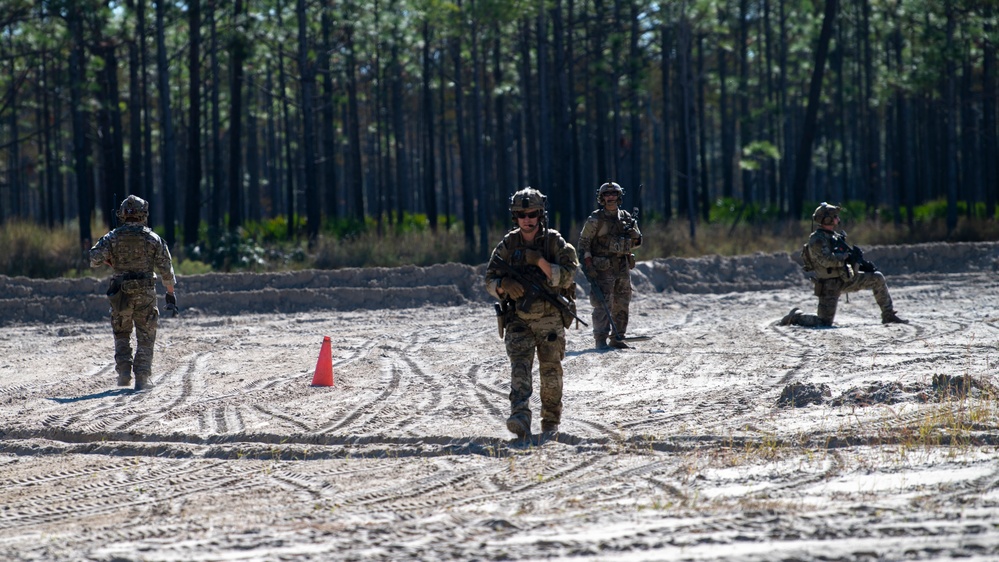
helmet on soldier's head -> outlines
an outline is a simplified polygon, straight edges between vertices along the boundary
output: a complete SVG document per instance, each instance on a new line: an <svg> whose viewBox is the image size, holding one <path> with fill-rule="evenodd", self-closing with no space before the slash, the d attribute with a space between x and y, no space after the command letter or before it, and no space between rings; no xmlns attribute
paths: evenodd
<svg viewBox="0 0 999 562"><path fill-rule="evenodd" d="M538 190L530 187L526 187L512 194L510 200L510 212L514 213L536 209L543 211L545 210L547 197Z"/></svg>
<svg viewBox="0 0 999 562"><path fill-rule="evenodd" d="M543 228L546 221L546 209L547 197L538 190L531 187L526 187L513 194L510 198L510 204L511 218L516 226L519 215L522 219L524 214L530 213L534 217L540 217L538 224Z"/></svg>
<svg viewBox="0 0 999 562"><path fill-rule="evenodd" d="M625 193L622 187L617 182L610 181L601 185L597 192L597 202L599 205L603 205L603 196L608 193L612 192L617 193L619 205L623 198Z"/></svg>
<svg viewBox="0 0 999 562"><path fill-rule="evenodd" d="M148 202L141 198L134 195L129 195L121 204L117 213L119 220L126 222L146 222L148 218Z"/></svg>
<svg viewBox="0 0 999 562"><path fill-rule="evenodd" d="M812 219L822 225L829 225L834 224L834 219L839 216L840 211L840 207L830 205L823 201L815 210L812 216Z"/></svg>

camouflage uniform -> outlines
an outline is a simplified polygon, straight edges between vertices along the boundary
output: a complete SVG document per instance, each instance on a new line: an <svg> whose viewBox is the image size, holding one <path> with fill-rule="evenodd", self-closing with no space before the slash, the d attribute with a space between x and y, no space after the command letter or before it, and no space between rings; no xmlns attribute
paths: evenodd
<svg viewBox="0 0 999 562"><path fill-rule="evenodd" d="M784 325L792 324L810 327L832 326L840 294L872 289L876 301L882 311L882 323L908 323L896 315L884 275L878 271L865 272L859 271L856 264L850 262L850 246L846 241L846 233L820 228L811 234L803 254L806 261L806 268L811 268L814 272L814 293L819 299L816 315L802 313L797 309L793 309L780 323ZM838 208L824 203L816 211L814 216L819 217L825 213L838 218Z"/></svg>
<svg viewBox="0 0 999 562"><path fill-rule="evenodd" d="M586 274L591 283L596 283L607 300L607 306L613 316L613 323L619 333L614 335L623 338L628 328L630 303L632 296L630 271L635 265L635 257L630 251L641 244L642 235L632 215L623 209L609 210L601 208L592 212L583 225L577 246L585 264L592 262L592 268L587 268ZM607 310L592 290L589 298L592 306L592 330L598 348L604 347L611 330ZM610 184L618 188L605 189L603 185L598 193L598 201L603 205L602 196L609 191L623 192L617 184ZM626 347L620 341L619 346Z"/></svg>
<svg viewBox="0 0 999 562"><path fill-rule="evenodd" d="M521 273L540 280L561 294L574 298L575 285L573 280L578 264L575 250L557 231L542 228L532 242L524 241L519 228L509 231L493 251L485 278L487 292L505 304L504 321L504 342L511 365L511 390L509 396L512 411L507 427L519 434L518 423L530 434L531 412L529 400L532 394L532 371L535 353L538 359L539 368L542 431L555 431L560 422L562 411L563 368L561 364L566 350L565 329L570 323L571 317L566 318L560 310L542 298L531 298L530 293L512 303L505 295L497 294L497 289L509 277L495 262L497 257L501 258ZM552 276L550 282L538 267L527 264L526 257L529 249L538 252L552 265Z"/></svg>
<svg viewBox="0 0 999 562"><path fill-rule="evenodd" d="M111 308L111 321L115 344L115 359L119 386L128 386L134 371L136 390L149 386L159 312L156 303L155 279L154 270L159 274L164 285L172 290L175 279L170 251L167 244L146 225L141 222L126 222L105 235L90 249L91 266L111 265L113 271L108 292ZM133 358L130 339L133 325L136 333L136 350Z"/></svg>

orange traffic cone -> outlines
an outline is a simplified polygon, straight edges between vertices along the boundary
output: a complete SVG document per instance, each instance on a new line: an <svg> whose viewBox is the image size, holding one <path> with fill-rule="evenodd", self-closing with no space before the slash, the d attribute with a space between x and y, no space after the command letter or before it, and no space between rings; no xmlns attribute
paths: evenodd
<svg viewBox="0 0 999 562"><path fill-rule="evenodd" d="M333 386L333 369L331 351L331 341L329 336L325 336L323 341L312 382L312 386Z"/></svg>

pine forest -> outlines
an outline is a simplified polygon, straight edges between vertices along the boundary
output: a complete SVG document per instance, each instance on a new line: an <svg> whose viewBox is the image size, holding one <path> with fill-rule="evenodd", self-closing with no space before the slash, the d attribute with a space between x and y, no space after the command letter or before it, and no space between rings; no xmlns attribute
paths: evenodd
<svg viewBox="0 0 999 562"><path fill-rule="evenodd" d="M510 224L508 197L520 187L535 186L548 195L550 224L569 233L594 209L597 186L612 179L626 188L626 207L639 206L644 220L682 223L693 238L717 205L729 206L748 220L807 220L818 201L861 202L865 212L911 229L918 205L939 201L949 229L963 216L995 220L999 177L996 55L998 2L991 0L194 0L183 1L5 0L0 15L0 223L16 220L79 229L80 246L89 247L127 193L149 200L152 225L173 247L207 246L252 224L279 224L280 237L304 242L361 231L381 232L407 221L421 221L434 231L452 228L472 259L483 260L493 246L495 228Z"/></svg>

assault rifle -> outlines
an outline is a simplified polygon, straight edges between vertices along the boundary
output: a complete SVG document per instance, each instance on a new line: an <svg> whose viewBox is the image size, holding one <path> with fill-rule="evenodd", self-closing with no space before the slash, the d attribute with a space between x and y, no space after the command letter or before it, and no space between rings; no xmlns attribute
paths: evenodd
<svg viewBox="0 0 999 562"><path fill-rule="evenodd" d="M569 315L582 324L588 326L572 309L568 299L562 295L549 291L542 282L532 276L520 272L510 264L497 255L492 260L505 272L524 286L526 295L518 301L517 306L521 311L528 311L536 298L541 298L556 307L561 313Z"/></svg>
<svg viewBox="0 0 999 562"><path fill-rule="evenodd" d="M859 246L851 246L842 238L833 244L832 249L834 253L841 253L845 252L847 255L845 264L851 265L855 272L875 272L879 269L872 263L864 258L863 252Z"/></svg>
<svg viewBox="0 0 999 562"><path fill-rule="evenodd" d="M640 198L643 187L643 184L639 184L639 186L635 198L635 205L632 210L632 220L631 224L627 227L627 231L631 232L630 231L636 228L638 222L640 211Z"/></svg>
<svg viewBox="0 0 999 562"><path fill-rule="evenodd" d="M855 268L862 272L867 272L869 273L879 271L876 265L872 262L864 258L863 252L859 246L852 246L849 251L850 256L847 261L853 264Z"/></svg>

